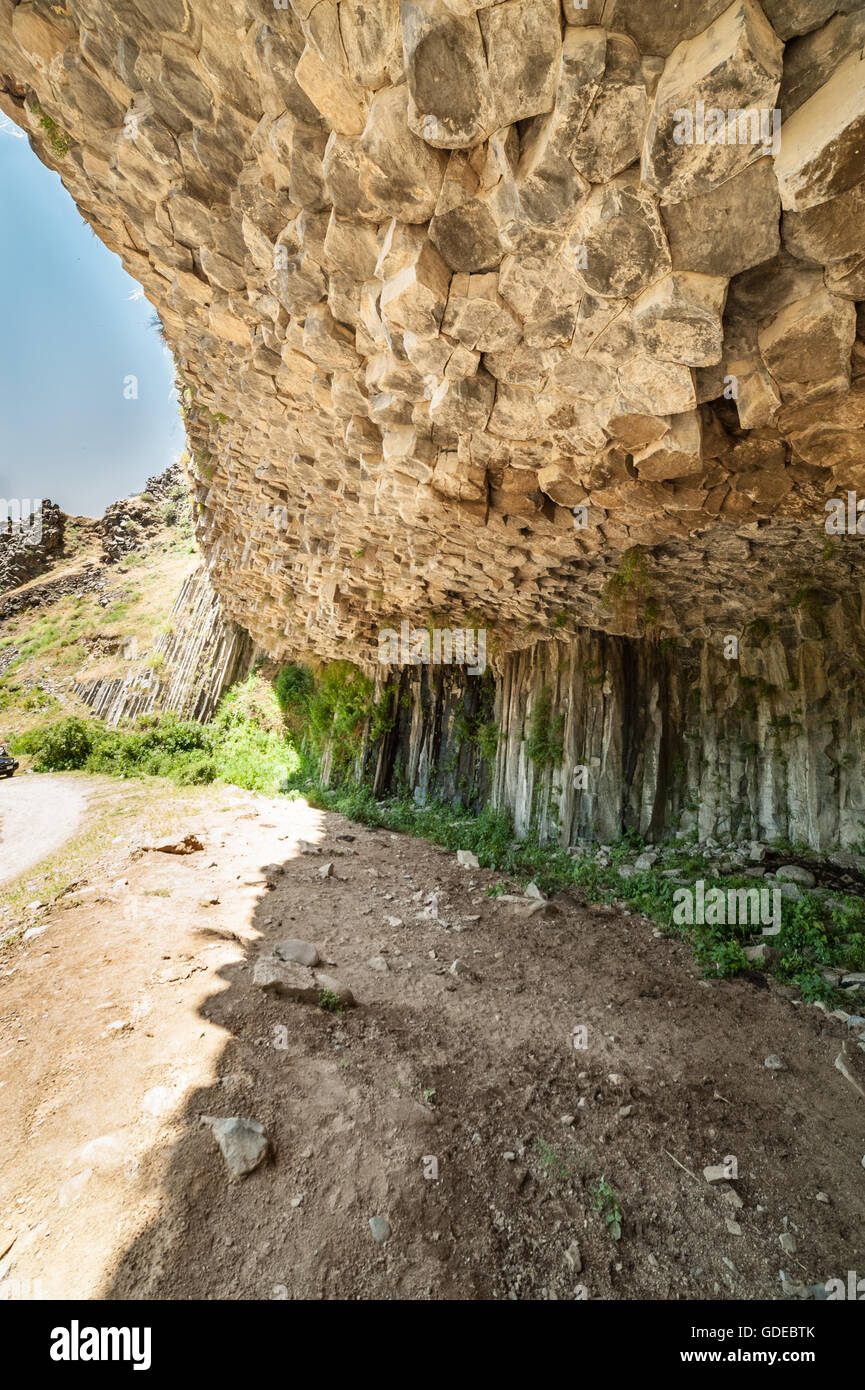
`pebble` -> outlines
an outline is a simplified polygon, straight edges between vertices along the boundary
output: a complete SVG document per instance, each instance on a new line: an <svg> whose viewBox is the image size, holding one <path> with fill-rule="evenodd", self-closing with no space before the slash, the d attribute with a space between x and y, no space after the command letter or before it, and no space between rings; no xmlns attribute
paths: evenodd
<svg viewBox="0 0 865 1390"><path fill-rule="evenodd" d="M794 1255L797 1250L797 1243L791 1232L784 1232L779 1235L779 1242L784 1253Z"/></svg>
<svg viewBox="0 0 865 1390"><path fill-rule="evenodd" d="M830 1204L830 1200L829 1195L821 1191L815 1194L815 1200L824 1204Z"/></svg>
<svg viewBox="0 0 865 1390"><path fill-rule="evenodd" d="M654 850L649 850L640 854L636 860L634 866L637 872L645 872L652 868L657 862L659 857L658 852Z"/></svg>
<svg viewBox="0 0 865 1390"><path fill-rule="evenodd" d="M771 1054L764 1059L764 1068L772 1070L786 1070L785 1065L779 1057L775 1054Z"/></svg>
<svg viewBox="0 0 865 1390"><path fill-rule="evenodd" d="M709 1183L725 1181L728 1177L728 1171L725 1164L706 1166L703 1171L705 1180Z"/></svg>
<svg viewBox="0 0 865 1390"><path fill-rule="evenodd" d="M573 1241L565 1252L565 1260L569 1267L576 1273L582 1272L582 1260L580 1248L577 1242Z"/></svg>
<svg viewBox="0 0 865 1390"><path fill-rule="evenodd" d="M322 879L326 879L332 877L334 871L332 862L328 862L319 868L319 874Z"/></svg>
<svg viewBox="0 0 865 1390"><path fill-rule="evenodd" d="M389 1239L391 1234L391 1229L387 1220L382 1217L376 1216L369 1219L369 1227L372 1234L377 1243L382 1244L386 1243Z"/></svg>

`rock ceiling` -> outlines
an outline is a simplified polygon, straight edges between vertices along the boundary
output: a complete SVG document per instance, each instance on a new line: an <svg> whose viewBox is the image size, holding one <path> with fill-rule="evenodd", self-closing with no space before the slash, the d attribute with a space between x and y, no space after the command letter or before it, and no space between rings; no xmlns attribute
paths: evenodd
<svg viewBox="0 0 865 1390"><path fill-rule="evenodd" d="M378 630L403 618L456 626L471 614L508 648L578 627L707 636L786 611L803 588L859 588L858 536L826 537L824 503L865 485L865 8L833 0L680 0L479 0L136 0L0 1L0 108L30 131L38 155L59 173L82 213L156 305L179 369L198 500L198 536L227 609L270 653L374 660Z"/></svg>

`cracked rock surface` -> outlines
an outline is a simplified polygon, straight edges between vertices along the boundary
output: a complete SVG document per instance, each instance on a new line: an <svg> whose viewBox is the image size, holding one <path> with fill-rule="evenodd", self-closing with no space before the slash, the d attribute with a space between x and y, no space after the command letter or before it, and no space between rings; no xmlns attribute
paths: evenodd
<svg viewBox="0 0 865 1390"><path fill-rule="evenodd" d="M273 656L347 656L370 667L383 625L469 611L495 632L500 652L526 647L555 623L634 635L645 631L646 613L611 611L603 596L628 550L654 551L667 579L659 621L666 632L705 639L749 616L784 612L809 573L836 595L861 588L854 536L826 548L824 503L865 485L865 9L849 0L779 0L668 4L631 0L401 0L229 0L217 7L200 0L72 0L64 10L39 0L0 0L0 108L29 131L39 157L58 171L80 210L156 305L179 367L194 458L198 536L224 607Z"/></svg>

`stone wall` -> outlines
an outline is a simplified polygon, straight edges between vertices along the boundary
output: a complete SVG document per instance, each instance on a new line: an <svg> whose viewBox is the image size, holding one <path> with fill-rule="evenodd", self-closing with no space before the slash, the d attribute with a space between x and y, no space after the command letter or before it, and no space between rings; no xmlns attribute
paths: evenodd
<svg viewBox="0 0 865 1390"><path fill-rule="evenodd" d="M576 639L548 641L506 656L490 697L490 679L427 667L397 673L396 726L365 760L379 794L411 786L418 800L436 797L477 808L489 800L512 817L519 836L532 832L565 845L610 840L629 828L656 842L678 831L696 831L700 838L783 839L822 850L865 843L865 589L825 604L807 594L785 621L771 628L755 623L739 645L738 659L726 659L707 641L687 645L585 632ZM489 763L481 755L471 723L486 705L499 729L498 745Z"/></svg>
<svg viewBox="0 0 865 1390"><path fill-rule="evenodd" d="M588 718L621 776L628 814L658 822L664 760L692 728L678 709L698 650L705 671L724 670L740 704L720 715L704 707L699 739L711 770L686 795L743 800L751 817L849 833L840 772L832 811L818 804L836 748L823 741L831 727L849 744L851 695L803 637L783 646L789 672L823 670L828 690L810 705L802 738L790 714L784 757L759 751L765 729L747 713L723 656L725 639L757 623L784 623L801 601L848 617L863 574L854 494L851 528L827 539L825 503L865 490L865 13L861 0L586 0L228 0L217 6L201 0L0 0L0 108L28 129L39 157L57 170L87 220L146 289L175 354L193 454L197 534L226 613L274 658L347 657L375 670L378 633L400 619L489 629L510 717L522 717L522 686L507 681L544 639L570 640L576 653L606 637L615 700ZM519 809L548 795L508 757L496 771L496 793ZM611 783L591 812L604 819L618 794ZM639 751L619 712L645 732ZM835 650L856 646L855 625Z"/></svg>

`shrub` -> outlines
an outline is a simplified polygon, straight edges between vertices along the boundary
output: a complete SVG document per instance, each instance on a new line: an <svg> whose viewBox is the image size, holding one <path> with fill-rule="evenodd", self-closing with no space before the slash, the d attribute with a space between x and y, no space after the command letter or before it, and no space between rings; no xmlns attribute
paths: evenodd
<svg viewBox="0 0 865 1390"><path fill-rule="evenodd" d="M85 767L93 745L93 730L91 725L77 717L71 716L62 720L29 731L13 741L13 751L31 755L34 760L34 768L38 771L52 771L75 770Z"/></svg>

